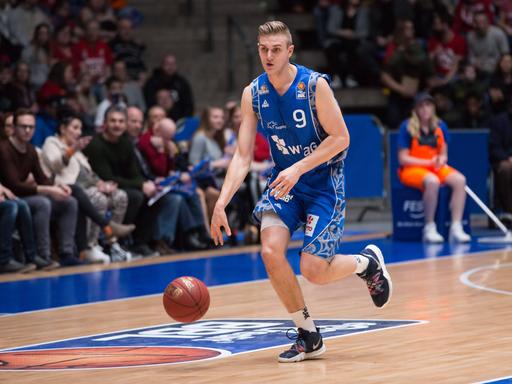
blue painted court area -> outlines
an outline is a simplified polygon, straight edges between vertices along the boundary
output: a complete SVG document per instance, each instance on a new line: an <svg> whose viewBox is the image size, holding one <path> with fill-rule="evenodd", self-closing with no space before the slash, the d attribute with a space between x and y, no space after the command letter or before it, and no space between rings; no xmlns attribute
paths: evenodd
<svg viewBox="0 0 512 384"><path fill-rule="evenodd" d="M253 281L267 278L264 266L258 253L242 253L226 256L208 257L192 260L172 261L142 266L132 266L122 265L117 269L19 281L0 283L0 314L9 314L103 301L128 298L161 293L169 282L178 276L189 275L197 277L210 286ZM425 245L421 243L400 243L385 239L377 239L373 241L362 241L346 242L342 249L343 253L350 254L358 253L368 242L380 246L388 263L393 263L441 257L449 255L463 255L488 250L503 248L503 245L481 245L477 243L453 245L447 243L439 245ZM289 249L288 257L295 271L299 274L299 249Z"/></svg>

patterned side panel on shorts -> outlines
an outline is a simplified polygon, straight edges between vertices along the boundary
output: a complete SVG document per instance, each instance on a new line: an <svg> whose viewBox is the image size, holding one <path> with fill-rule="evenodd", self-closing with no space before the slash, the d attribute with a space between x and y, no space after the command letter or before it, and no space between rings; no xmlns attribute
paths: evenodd
<svg viewBox="0 0 512 384"><path fill-rule="evenodd" d="M333 184L334 191L336 195L336 200L333 214L329 223L324 228L319 235L303 248L301 251L314 255L326 258L331 257L335 255L341 244L344 226L345 216L345 199L343 162L339 162L335 166L333 165L330 171L331 180Z"/></svg>

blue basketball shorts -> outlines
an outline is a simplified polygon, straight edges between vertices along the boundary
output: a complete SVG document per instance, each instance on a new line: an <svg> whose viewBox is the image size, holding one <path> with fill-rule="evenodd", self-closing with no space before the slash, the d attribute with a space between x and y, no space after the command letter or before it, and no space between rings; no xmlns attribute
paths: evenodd
<svg viewBox="0 0 512 384"><path fill-rule="evenodd" d="M277 200L271 195L268 186L277 176L279 172L275 169L267 182L267 187L252 213L254 218L260 225L263 214L268 211L275 212L286 225L291 234L300 227L304 225L304 239L302 251L311 254L325 258L330 258L339 252L343 233L345 217L345 199L343 161L312 171L301 177L286 197Z"/></svg>

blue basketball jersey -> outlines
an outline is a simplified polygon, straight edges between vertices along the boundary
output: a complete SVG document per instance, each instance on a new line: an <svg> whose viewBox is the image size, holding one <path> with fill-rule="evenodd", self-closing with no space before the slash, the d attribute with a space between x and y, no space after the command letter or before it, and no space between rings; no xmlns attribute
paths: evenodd
<svg viewBox="0 0 512 384"><path fill-rule="evenodd" d="M316 87L319 76L329 81L328 75L321 74L299 65L295 65L297 69L295 79L284 95L280 96L270 82L266 73L262 74L251 83L253 109L259 118L260 129L266 136L269 141L272 157L278 171L282 170L310 155L327 135L318 120L315 100L316 96ZM345 151L328 162L317 167L324 167L342 160L345 156Z"/></svg>
<svg viewBox="0 0 512 384"><path fill-rule="evenodd" d="M292 234L299 226L305 225L303 251L315 255L327 258L332 257L340 247L344 227L345 203L343 160L346 154L346 149L327 162L322 164L303 175L287 195L277 201L267 187L253 211L253 218L260 223L265 212L271 211L276 213L289 229ZM266 73L262 74L251 83L253 110L257 114L261 131L265 133L270 145L272 155L275 165L269 177L267 186L274 180L281 171L310 155L328 135L319 123L315 102L318 77L329 78L325 75L320 74L297 64L297 73L293 82L284 95L280 96L270 82Z"/></svg>

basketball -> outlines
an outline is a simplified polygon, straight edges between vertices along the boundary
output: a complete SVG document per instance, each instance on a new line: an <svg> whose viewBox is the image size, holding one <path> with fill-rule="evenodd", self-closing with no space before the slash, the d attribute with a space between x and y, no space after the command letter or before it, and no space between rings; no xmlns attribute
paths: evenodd
<svg viewBox="0 0 512 384"><path fill-rule="evenodd" d="M208 290L205 284L200 280L196 278L188 276L183 276L176 279L169 283L164 292L163 297L163 306L168 315L175 320L180 322L189 323L200 319L208 310L210 302L210 298Z"/></svg>

